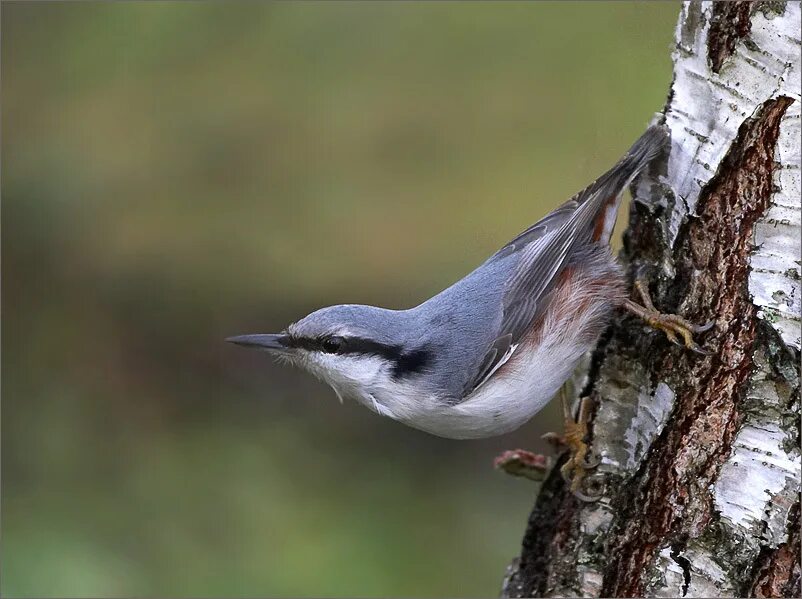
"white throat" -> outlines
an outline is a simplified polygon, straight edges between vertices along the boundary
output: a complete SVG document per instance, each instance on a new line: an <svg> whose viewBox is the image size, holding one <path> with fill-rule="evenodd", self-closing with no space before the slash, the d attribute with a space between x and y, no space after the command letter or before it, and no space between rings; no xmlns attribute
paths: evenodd
<svg viewBox="0 0 802 599"><path fill-rule="evenodd" d="M299 361L301 365L333 388L341 402L346 398L351 398L380 415L392 418L397 418L393 405L395 398L410 391L409 387L393 379L392 372L392 364L384 358L377 356L360 354L340 355L315 352L307 354Z"/></svg>

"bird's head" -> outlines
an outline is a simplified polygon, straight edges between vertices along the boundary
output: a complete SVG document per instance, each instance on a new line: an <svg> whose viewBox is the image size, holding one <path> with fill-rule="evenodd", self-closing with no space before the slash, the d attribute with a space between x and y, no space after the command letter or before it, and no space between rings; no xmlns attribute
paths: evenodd
<svg viewBox="0 0 802 599"><path fill-rule="evenodd" d="M307 370L332 386L340 398L351 397L368 404L375 402L378 396L392 393L393 388L405 377L424 371L430 364L432 356L411 324L408 311L396 311L361 305L337 305L318 310L291 325L283 333L244 335L228 338L228 342L265 351Z"/></svg>

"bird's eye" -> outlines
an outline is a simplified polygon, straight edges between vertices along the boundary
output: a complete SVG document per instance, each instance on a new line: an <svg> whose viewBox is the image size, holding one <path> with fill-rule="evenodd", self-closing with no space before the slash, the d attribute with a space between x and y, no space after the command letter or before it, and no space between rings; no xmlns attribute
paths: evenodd
<svg viewBox="0 0 802 599"><path fill-rule="evenodd" d="M330 353L332 354L337 353L343 348L345 341L343 337L335 336L325 338L322 343L322 348L326 353Z"/></svg>

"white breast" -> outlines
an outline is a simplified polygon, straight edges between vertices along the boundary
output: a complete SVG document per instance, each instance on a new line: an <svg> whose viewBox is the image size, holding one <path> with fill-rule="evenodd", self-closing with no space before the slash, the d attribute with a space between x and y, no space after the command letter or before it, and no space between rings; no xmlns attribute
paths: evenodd
<svg viewBox="0 0 802 599"><path fill-rule="evenodd" d="M571 374L582 355L590 349L589 345L562 344L550 347L542 345L533 350L529 345L522 345L505 367L460 403L450 406L435 398L422 402L418 397L416 410L403 414L394 414L395 418L411 426L439 436L458 439L484 438L509 432L521 426L545 406Z"/></svg>

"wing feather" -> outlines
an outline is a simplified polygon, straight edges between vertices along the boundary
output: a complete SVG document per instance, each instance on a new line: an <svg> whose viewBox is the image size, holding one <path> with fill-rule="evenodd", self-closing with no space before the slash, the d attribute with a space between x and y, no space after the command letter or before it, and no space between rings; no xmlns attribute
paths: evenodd
<svg viewBox="0 0 802 599"><path fill-rule="evenodd" d="M638 139L619 163L589 186L513 239L489 259L494 260L516 253L521 253L514 272L506 283L502 303L502 317L499 330L472 380L467 384L464 398L488 380L510 356L537 316L541 301L547 294L577 247L594 242L593 233L599 218L605 217L605 207L613 200L617 199L629 183L663 148L667 140L666 134L661 126L652 126Z"/></svg>

